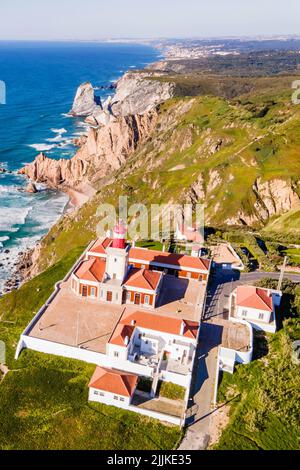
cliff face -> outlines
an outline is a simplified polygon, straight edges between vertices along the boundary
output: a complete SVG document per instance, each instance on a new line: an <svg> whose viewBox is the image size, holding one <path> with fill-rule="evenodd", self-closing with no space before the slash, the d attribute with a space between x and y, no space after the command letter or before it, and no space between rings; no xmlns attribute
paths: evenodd
<svg viewBox="0 0 300 470"><path fill-rule="evenodd" d="M157 118L157 111L153 110L143 115L120 117L106 125L96 129L90 128L85 142L80 148L74 157L69 160L64 159L56 160L49 158L43 153L39 154L34 161L20 170L20 174L25 175L33 181L46 183L48 186L57 188L61 186L67 186L76 189L80 189L84 184L93 186L93 183L99 179L104 177L114 170L119 168L136 148L138 144L143 142L151 133L155 126Z"/></svg>
<svg viewBox="0 0 300 470"><path fill-rule="evenodd" d="M43 154L38 155L34 161L21 169L20 173L34 181L46 183L48 186L57 188L65 186L79 190L84 184L92 186L96 181L110 174L110 172L119 168L136 148L138 144L143 142L152 132L157 121L157 106L172 96L173 90L172 84L146 79L150 75L146 73L126 73L117 84L115 96L102 103L95 98L93 86L89 83L82 84L77 91L70 115L76 116L86 116L86 121L94 126L88 130L87 138L79 140L80 148L74 157L69 160L54 160Z"/></svg>

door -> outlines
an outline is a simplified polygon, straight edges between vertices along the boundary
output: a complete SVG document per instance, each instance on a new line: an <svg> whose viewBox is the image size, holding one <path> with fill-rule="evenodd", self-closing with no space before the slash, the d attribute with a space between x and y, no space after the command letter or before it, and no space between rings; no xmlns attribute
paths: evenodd
<svg viewBox="0 0 300 470"><path fill-rule="evenodd" d="M108 302L112 302L112 292L108 291L107 294L107 300Z"/></svg>
<svg viewBox="0 0 300 470"><path fill-rule="evenodd" d="M82 286L82 295L83 297L87 297L88 291L87 286Z"/></svg>
<svg viewBox="0 0 300 470"><path fill-rule="evenodd" d="M141 297L141 295L139 294L135 294L134 301L135 305L140 305Z"/></svg>

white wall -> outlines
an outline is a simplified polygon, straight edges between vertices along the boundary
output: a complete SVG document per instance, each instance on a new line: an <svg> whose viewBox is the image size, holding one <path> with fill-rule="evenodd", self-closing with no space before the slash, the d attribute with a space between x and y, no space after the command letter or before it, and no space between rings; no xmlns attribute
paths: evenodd
<svg viewBox="0 0 300 470"><path fill-rule="evenodd" d="M252 308L237 306L236 313L237 318L250 321L251 320L258 321L266 323L269 323L271 318L271 312L266 311L253 308ZM262 319L258 318L260 314L264 314L264 318ZM243 316L242 312L245 311L243 310L247 311L247 316Z"/></svg>
<svg viewBox="0 0 300 470"><path fill-rule="evenodd" d="M126 397L116 394L111 393L106 391L102 391L94 388L90 388L89 391L89 401L92 401L106 404L116 406L122 408L127 408L130 404L131 399L130 397ZM102 393L103 395L100 394Z"/></svg>
<svg viewBox="0 0 300 470"><path fill-rule="evenodd" d="M114 277L119 281L123 281L124 277L128 270L128 251L122 250L115 248L110 247L105 251L107 251L106 266L106 271L112 280Z"/></svg>
<svg viewBox="0 0 300 470"><path fill-rule="evenodd" d="M183 375L175 373L168 371L161 371L160 376L159 378L164 381L179 385L185 387L189 387L191 374L187 375Z"/></svg>
<svg viewBox="0 0 300 470"><path fill-rule="evenodd" d="M127 361L128 359L128 351L127 347L124 347L116 345L109 343L107 343L106 348L106 354L112 358L115 358L116 360L123 361ZM119 355L117 357L115 354L115 353Z"/></svg>
<svg viewBox="0 0 300 470"><path fill-rule="evenodd" d="M102 397L94 394L95 389L91 388L89 392L89 399L90 401L102 403L110 406L114 406L120 408L146 416L152 418L165 422L167 422L178 426L182 426L183 424L180 418L170 415L165 414L131 405L130 402L130 398L124 398L124 402L113 399L114 395L104 391L105 395L106 396Z"/></svg>
<svg viewBox="0 0 300 470"><path fill-rule="evenodd" d="M79 360L89 363L109 368L120 369L131 373L148 377L152 377L153 373L152 368L127 361L123 361L117 358L116 359L100 353L58 343L28 336L22 335L19 342L16 352L16 360L24 347L25 348L31 349L36 351Z"/></svg>

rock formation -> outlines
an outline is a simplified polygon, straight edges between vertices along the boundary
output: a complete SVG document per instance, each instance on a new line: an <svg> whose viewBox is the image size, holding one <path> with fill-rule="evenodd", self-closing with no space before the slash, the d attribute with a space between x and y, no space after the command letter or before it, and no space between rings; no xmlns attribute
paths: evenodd
<svg viewBox="0 0 300 470"><path fill-rule="evenodd" d="M111 171L119 168L136 148L139 142L143 142L151 133L157 121L157 106L164 101L172 96L174 88L172 84L166 82L162 83L149 78L149 73L127 73L117 83L115 97L110 97L101 105L96 103L93 86L89 82L81 85L78 89L71 112L72 116L86 116L86 122L92 125L87 136L76 140L76 144L81 145L75 156L69 160L54 160L49 158L44 154L39 154L33 162L26 166L18 172L27 176L33 181L42 182L53 188L67 186L76 189L82 183L92 185L97 180L108 175Z"/></svg>
<svg viewBox="0 0 300 470"><path fill-rule="evenodd" d="M153 130L157 119L157 111L153 110L143 115L121 117L110 123L106 126L102 126L96 129L90 128L88 134L86 141L73 158L69 160L64 159L56 160L49 158L43 153L39 154L33 162L27 165L18 172L25 175L33 181L46 183L50 187L57 188L63 186L67 186L76 189L83 183L93 185L93 182L107 175L113 170L118 169L126 159L136 148L139 142L143 142Z"/></svg>
<svg viewBox="0 0 300 470"><path fill-rule="evenodd" d="M70 114L74 116L88 116L94 113L100 112L102 108L101 109L101 104L97 103L94 92L94 88L90 82L87 82L81 85L80 85L76 93L72 108Z"/></svg>
<svg viewBox="0 0 300 470"><path fill-rule="evenodd" d="M33 182L29 182L26 188L26 192L31 193L33 194L38 192L38 191L35 184Z"/></svg>
<svg viewBox="0 0 300 470"><path fill-rule="evenodd" d="M226 220L225 223L229 225L240 225L242 224L250 226L264 223L271 217L275 215L278 216L283 214L300 206L300 200L291 180L289 179L280 179L278 178L263 182L261 178L257 178L253 186L253 194L255 198L252 211L251 213L244 210L240 210L237 215Z"/></svg>

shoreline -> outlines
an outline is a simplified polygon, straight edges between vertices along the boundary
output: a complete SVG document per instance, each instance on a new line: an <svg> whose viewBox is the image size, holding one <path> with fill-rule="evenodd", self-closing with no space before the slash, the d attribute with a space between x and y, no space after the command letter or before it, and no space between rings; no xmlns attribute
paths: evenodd
<svg viewBox="0 0 300 470"><path fill-rule="evenodd" d="M23 283L31 279L30 271L34 264L34 254L39 248L43 239L48 235L51 229L56 224L52 224L49 228L46 234L36 241L33 247L27 249L19 254L14 265L15 267L11 274L4 283L2 291L0 291L0 299L13 291L19 289ZM69 200L67 201L60 218L57 219L56 223L67 215L72 215L77 212L77 210L90 200L90 196L87 194L71 188L60 188L59 191L68 195Z"/></svg>
<svg viewBox="0 0 300 470"><path fill-rule="evenodd" d="M63 212L56 222L49 227L47 233L35 242L34 246L25 250L19 254L14 265L15 268L5 282L2 291L0 291L0 299L6 295L18 289L27 281L34 277L37 273L31 275L31 271L35 263L35 259L38 255L42 240L47 236L52 228L59 220L67 215L72 215L91 199L96 192L91 186L86 185L84 188L76 189L69 187L60 187L55 188L48 186L48 189L54 189L62 192L68 195L69 200L66 204ZM140 70L145 70L147 73L147 68L159 63L163 59L165 59L165 54L161 54L157 61L148 64ZM128 70L121 74L118 80L120 80L130 70ZM83 131L81 135L85 135Z"/></svg>

